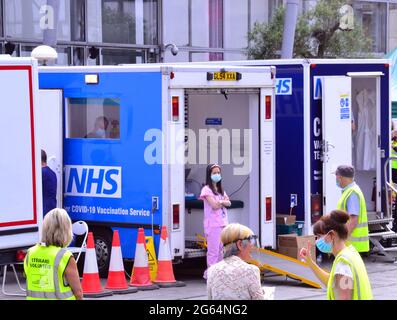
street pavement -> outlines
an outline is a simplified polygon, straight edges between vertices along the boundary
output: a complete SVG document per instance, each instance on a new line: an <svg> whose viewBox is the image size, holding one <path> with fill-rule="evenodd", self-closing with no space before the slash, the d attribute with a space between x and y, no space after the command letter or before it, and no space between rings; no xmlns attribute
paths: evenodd
<svg viewBox="0 0 397 320"><path fill-rule="evenodd" d="M201 259L174 266L176 278L185 282L186 287L170 288L162 288L158 290L148 291L140 291L136 293L121 295L116 295L94 299L97 300L207 300L206 287L206 283L202 276L205 261ZM374 262L372 258L366 258L365 261L374 294L374 299L379 300L397 300L397 264L378 260ZM269 273L265 273L264 279L262 283L264 287L275 287L275 300L326 300L326 290L312 288L295 280ZM6 292L20 292L17 285L12 272L7 273ZM25 298L21 296L7 296L0 292L0 300L24 300ZM25 282L21 271L18 274L24 288ZM329 270L331 265L329 261L321 265ZM107 279L101 279L103 286L105 285Z"/></svg>

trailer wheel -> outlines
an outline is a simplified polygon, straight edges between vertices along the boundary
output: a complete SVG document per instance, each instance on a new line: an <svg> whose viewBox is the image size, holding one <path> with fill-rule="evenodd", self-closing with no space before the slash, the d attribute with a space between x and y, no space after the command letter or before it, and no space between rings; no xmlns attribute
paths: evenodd
<svg viewBox="0 0 397 320"><path fill-rule="evenodd" d="M94 234L95 244L99 275L102 279L107 277L110 261L112 242L112 233L110 229L104 228L96 228L93 230Z"/></svg>

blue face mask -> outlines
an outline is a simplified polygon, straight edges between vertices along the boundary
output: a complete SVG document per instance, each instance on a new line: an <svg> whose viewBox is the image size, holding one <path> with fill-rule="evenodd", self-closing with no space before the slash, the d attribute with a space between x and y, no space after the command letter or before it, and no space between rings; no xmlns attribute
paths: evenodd
<svg viewBox="0 0 397 320"><path fill-rule="evenodd" d="M222 179L220 174L212 174L211 177L212 181L216 183L218 183Z"/></svg>
<svg viewBox="0 0 397 320"><path fill-rule="evenodd" d="M339 180L336 180L336 183L337 187L342 188L341 184L340 184Z"/></svg>
<svg viewBox="0 0 397 320"><path fill-rule="evenodd" d="M319 250L324 253L332 253L333 246L332 243L329 243L325 241L325 236L316 241L316 245Z"/></svg>
<svg viewBox="0 0 397 320"><path fill-rule="evenodd" d="M106 135L106 131L103 129L98 129L96 132L96 135L97 133L98 137L103 137L103 139Z"/></svg>

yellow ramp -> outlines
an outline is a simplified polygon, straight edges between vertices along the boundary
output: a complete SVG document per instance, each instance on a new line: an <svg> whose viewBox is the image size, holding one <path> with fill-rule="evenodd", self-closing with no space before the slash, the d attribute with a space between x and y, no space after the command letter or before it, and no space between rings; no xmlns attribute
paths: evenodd
<svg viewBox="0 0 397 320"><path fill-rule="evenodd" d="M288 276L316 288L322 288L320 282L306 263L290 257L276 253L275 252L260 248L252 251L251 256L253 257L253 261L250 262L256 265L262 270L269 270L278 274Z"/></svg>

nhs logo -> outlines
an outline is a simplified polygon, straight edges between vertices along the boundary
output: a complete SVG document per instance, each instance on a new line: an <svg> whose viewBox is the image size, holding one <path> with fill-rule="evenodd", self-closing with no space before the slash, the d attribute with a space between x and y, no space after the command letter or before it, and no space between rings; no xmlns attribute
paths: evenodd
<svg viewBox="0 0 397 320"><path fill-rule="evenodd" d="M121 198L121 180L122 172L121 167L95 166L65 166L65 195L74 196L94 197L111 198Z"/></svg>
<svg viewBox="0 0 397 320"><path fill-rule="evenodd" d="M276 95L292 95L292 78L279 78L277 79L276 80Z"/></svg>
<svg viewBox="0 0 397 320"><path fill-rule="evenodd" d="M321 100L322 98L322 77L315 76L317 77L313 77L313 82L314 86L313 91L313 99L316 100Z"/></svg>

